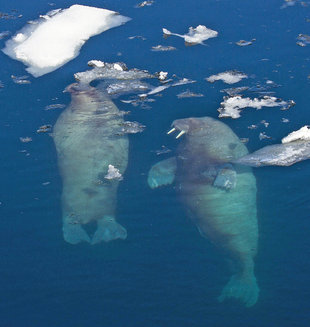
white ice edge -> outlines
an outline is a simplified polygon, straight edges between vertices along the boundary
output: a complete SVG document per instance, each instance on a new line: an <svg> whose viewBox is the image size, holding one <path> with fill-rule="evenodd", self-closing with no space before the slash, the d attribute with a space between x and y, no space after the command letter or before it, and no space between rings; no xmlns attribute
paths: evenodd
<svg viewBox="0 0 310 327"><path fill-rule="evenodd" d="M310 139L310 127L307 125L303 126L303 127L296 131L294 131L289 134L280 141L283 143L283 144L293 142L299 140L309 141Z"/></svg>
<svg viewBox="0 0 310 327"><path fill-rule="evenodd" d="M25 69L35 77L38 77L55 70L79 55L80 50L84 43L91 37L107 30L125 23L130 20L130 18L122 16L116 12L100 8L81 5L73 5L67 9L54 11L42 16L36 24L28 24L5 43L5 47L2 51L12 58L22 62L29 68Z"/></svg>

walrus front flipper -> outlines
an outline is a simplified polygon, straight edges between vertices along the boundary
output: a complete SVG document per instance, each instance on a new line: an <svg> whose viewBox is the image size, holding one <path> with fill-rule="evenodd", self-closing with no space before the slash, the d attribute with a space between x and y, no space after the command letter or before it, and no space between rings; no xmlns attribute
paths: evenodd
<svg viewBox="0 0 310 327"><path fill-rule="evenodd" d="M154 165L153 165L148 174L148 184L151 188L155 188L166 185L172 184L175 178L175 174L177 166L176 159L177 158L173 157L159 162Z"/></svg>
<svg viewBox="0 0 310 327"><path fill-rule="evenodd" d="M235 299L241 301L246 307L250 307L256 304L259 294L259 288L257 284L256 279L254 275L245 276L241 276L237 274L231 277L229 281L223 289L221 294L218 298L218 302L222 302L227 299Z"/></svg>
<svg viewBox="0 0 310 327"><path fill-rule="evenodd" d="M102 242L102 241L107 242L117 239L126 239L127 237L127 233L126 229L116 222L114 218L112 217L107 217L107 216L97 221L97 229L92 239L91 244L96 244Z"/></svg>
<svg viewBox="0 0 310 327"><path fill-rule="evenodd" d="M64 222L63 227L63 236L65 241L71 244L77 244L81 242L90 242L90 238L86 232L82 227L81 224L76 223Z"/></svg>
<svg viewBox="0 0 310 327"><path fill-rule="evenodd" d="M213 183L213 186L223 189L228 191L235 188L236 186L237 180L237 176L236 172L231 164L228 164L219 169L216 177Z"/></svg>

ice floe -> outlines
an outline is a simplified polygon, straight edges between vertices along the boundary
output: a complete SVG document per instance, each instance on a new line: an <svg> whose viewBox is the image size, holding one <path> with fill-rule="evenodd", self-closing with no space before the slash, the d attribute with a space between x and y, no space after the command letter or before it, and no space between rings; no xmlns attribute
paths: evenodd
<svg viewBox="0 0 310 327"><path fill-rule="evenodd" d="M11 77L14 83L19 84L29 84L32 82L28 80L29 76L28 75L20 76L11 75Z"/></svg>
<svg viewBox="0 0 310 327"><path fill-rule="evenodd" d="M143 132L146 126L143 125L138 122L132 121L126 121L122 123L122 127L121 129L122 133L127 134L134 134Z"/></svg>
<svg viewBox="0 0 310 327"><path fill-rule="evenodd" d="M198 25L196 28L190 27L188 33L183 35L175 33L172 32L165 28L163 28L163 33L165 37L171 36L172 35L180 37L184 39L186 45L190 45L203 44L203 41L207 40L207 39L216 37L218 36L218 32L214 30L210 29L203 25Z"/></svg>
<svg viewBox="0 0 310 327"><path fill-rule="evenodd" d="M168 51L172 51L176 50L176 48L172 46L168 46L158 45L157 46L153 46L151 49L151 51L159 51L157 52L161 51L163 52Z"/></svg>
<svg viewBox="0 0 310 327"><path fill-rule="evenodd" d="M45 107L45 111L46 110L62 109L66 107L66 105L64 104L50 104L52 105L48 105Z"/></svg>
<svg viewBox="0 0 310 327"><path fill-rule="evenodd" d="M55 70L74 58L79 55L79 50L88 39L109 29L120 25L126 23L130 18L122 16L114 11L93 7L80 5L74 5L66 9L57 12L53 11L43 16L34 24L29 24L7 41L5 47L2 51L12 58L20 61L28 66L27 71L36 77L46 74Z"/></svg>
<svg viewBox="0 0 310 327"><path fill-rule="evenodd" d="M103 177L106 179L111 180L115 179L113 180L121 180L123 179L122 175L119 170L120 169L115 168L113 165L109 164L108 169L108 173Z"/></svg>
<svg viewBox="0 0 310 327"><path fill-rule="evenodd" d="M121 62L113 63L107 63L97 60L92 60L87 63L92 69L87 71L74 74L75 79L81 83L89 84L92 80L108 79L121 80L133 80L149 78L154 78L156 77L145 70L133 69L129 70L125 64Z"/></svg>
<svg viewBox="0 0 310 327"><path fill-rule="evenodd" d="M239 118L241 110L245 108L250 108L260 109L263 107L276 107L287 108L289 102L280 99L272 96L265 96L261 98L256 98L252 99L248 97L245 98L239 95L230 97L225 96L223 102L221 102L221 108L218 109L219 113L219 117L230 117L234 119Z"/></svg>
<svg viewBox="0 0 310 327"><path fill-rule="evenodd" d="M137 8L141 8L147 6L149 6L153 5L154 1L152 0L147 0L149 1L144 1L140 3L135 6Z"/></svg>
<svg viewBox="0 0 310 327"><path fill-rule="evenodd" d="M0 40L5 38L6 37L10 35L10 32L8 31L2 31L4 32L0 32Z"/></svg>
<svg viewBox="0 0 310 327"><path fill-rule="evenodd" d="M209 82L212 83L213 83L216 81L222 80L224 83L231 84L237 83L241 81L243 79L248 77L247 75L243 73L236 70L229 70L231 71L227 71L214 75L212 75L205 79Z"/></svg>
<svg viewBox="0 0 310 327"><path fill-rule="evenodd" d="M292 132L282 139L281 141L283 144L292 142L300 140L305 141L310 141L310 126L306 125L307 126L304 126L298 130Z"/></svg>
<svg viewBox="0 0 310 327"><path fill-rule="evenodd" d="M171 85L172 87L184 85L188 84L197 83L195 82L197 81L193 80L187 78L183 78L175 82Z"/></svg>

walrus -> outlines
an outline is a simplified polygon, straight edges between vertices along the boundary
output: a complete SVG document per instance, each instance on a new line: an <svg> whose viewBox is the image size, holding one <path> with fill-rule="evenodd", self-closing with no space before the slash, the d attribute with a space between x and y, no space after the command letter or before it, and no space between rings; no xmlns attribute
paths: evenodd
<svg viewBox="0 0 310 327"><path fill-rule="evenodd" d="M251 154L233 131L225 123L209 117L174 120L172 127L168 134L179 130L178 138L184 135L176 151L176 156L162 161L154 165L150 170L148 176L148 183L151 188L176 183L176 189L183 203L188 210L189 216L196 225L201 235L208 239L228 254L234 265L234 273L218 298L220 302L231 298L239 300L247 307L253 306L258 301L259 289L254 272L254 258L257 252L258 236L258 230L256 200L256 180L251 167L270 166L289 166L297 162L310 158L310 127L306 126L282 139L282 144L278 144L266 146Z"/></svg>
<svg viewBox="0 0 310 327"><path fill-rule="evenodd" d="M258 232L256 201L256 180L250 167L230 164L235 160L248 154L247 148L227 125L210 117L175 120L172 125L172 131L176 130L180 131L178 137L185 134L177 149L176 157L170 158L153 166L148 174L148 183L151 188L172 183L175 179L177 191L183 203L188 210L189 215L198 228L201 235L207 238L227 253L235 265L236 272L232 276L219 297L219 302L229 298L235 298L241 301L248 307L253 306L257 301L259 290L254 273L254 258L257 252Z"/></svg>
<svg viewBox="0 0 310 327"><path fill-rule="evenodd" d="M107 179L109 165L118 170L119 175L125 172L128 160L128 136L122 132L123 115L103 90L91 86L86 83L73 83L65 89L71 93L71 103L62 113L54 126L53 137L56 147L58 158L58 163L63 183L62 200L63 224L63 234L65 241L74 244L84 241L94 244L103 241L107 242L116 239L125 239L127 235L126 229L116 222L115 211L117 191L120 178ZM91 222L97 222L97 228L91 239L83 226Z"/></svg>

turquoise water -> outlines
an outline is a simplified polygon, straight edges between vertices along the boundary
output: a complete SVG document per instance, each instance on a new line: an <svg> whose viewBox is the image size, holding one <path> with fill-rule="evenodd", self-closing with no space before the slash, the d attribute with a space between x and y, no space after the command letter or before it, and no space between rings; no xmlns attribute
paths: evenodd
<svg viewBox="0 0 310 327"><path fill-rule="evenodd" d="M0 89L1 155L1 201L0 255L1 259L0 326L56 326L60 327L93 326L217 326L307 326L309 319L308 304L310 299L309 286L309 189L310 166L307 161L285 168L272 167L256 168L254 172L257 182L257 204L259 223L259 250L256 259L256 275L261 291L257 304L249 309L232 300L219 305L216 299L230 275L225 256L199 234L181 205L173 188L150 190L146 181L149 168L159 160L167 158L170 154L158 155L154 152L164 145L173 152L179 143L166 134L173 120L186 117L218 116L217 110L225 94L219 91L230 86L221 82L207 83L204 78L227 70L238 69L250 77L233 86L252 86L270 79L280 86L271 90L279 98L296 101L296 105L286 112L277 108L245 109L239 119L224 120L240 138L250 138L247 147L251 152L269 144L277 143L290 132L310 123L308 110L309 98L309 46L301 47L296 44L298 34L309 34L309 8L299 3L280 10L283 1L197 1L193 2L157 1L151 6L135 9L136 1L125 1L86 1L79 3L114 10L133 19L127 24L91 38L83 47L78 57L56 71L36 79L29 76L30 84L15 84L10 75L25 76L24 66L1 53L1 81L5 87ZM36 133L39 127L46 124L54 125L62 109L44 110L47 105L58 103L68 105L71 97L62 90L74 81L73 74L87 69L87 61L97 59L109 62L124 61L129 68L147 69L151 72L164 71L198 81L196 83L167 89L146 109L122 103L119 98L114 101L120 109L132 111L126 118L147 126L143 133L130 135L129 165L119 188L117 209L118 221L127 228L127 240L92 246L83 244L73 246L63 241L61 229L61 183L53 139L46 133ZM15 19L0 19L0 31L17 31L29 21L52 9L73 5L72 1L59 1L53 6L41 1L26 2L22 1L1 2L0 12L11 13L13 8L23 17ZM176 37L162 38L162 27L181 34L186 33L189 27L202 24L219 32L219 37L206 41L207 46L185 47L182 39ZM175 46L178 50L169 52L151 52L151 47L159 44ZM205 97L179 99L176 95L188 89ZM234 42L256 38L251 46L239 47ZM32 142L22 143L19 137L32 137ZM260 132L265 132L271 139L259 139ZM135 35L142 35L146 40L127 38ZM271 124L266 128L260 123L263 119ZM258 124L257 129L247 129L252 124ZM282 123L282 118L288 119L289 123ZM0 41L3 49L5 39Z"/></svg>

